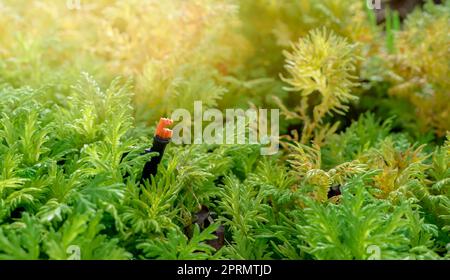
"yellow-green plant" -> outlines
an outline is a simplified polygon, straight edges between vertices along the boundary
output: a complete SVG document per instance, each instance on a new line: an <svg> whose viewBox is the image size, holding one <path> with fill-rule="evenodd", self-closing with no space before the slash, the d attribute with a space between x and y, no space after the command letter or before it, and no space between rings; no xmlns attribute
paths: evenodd
<svg viewBox="0 0 450 280"><path fill-rule="evenodd" d="M448 31L450 27L450 2L446 1L443 5L426 4L424 10L417 10L408 17L402 31L397 32L395 39L396 53L385 56L388 71L384 72L387 80L393 84L388 93L410 102L417 118L418 126L421 132L432 131L442 138L450 128L450 82L449 78L450 74L450 51L449 47L450 41L450 35Z"/></svg>
<svg viewBox="0 0 450 280"><path fill-rule="evenodd" d="M299 92L299 104L291 111L278 102L287 118L301 120L303 127L300 143L308 143L312 138L316 144L321 145L325 137L335 131L340 123L331 124L325 122L325 116L336 114L343 114L347 111L349 102L357 100L359 98L351 93L351 89L357 85L355 73L355 64L358 58L354 53L356 45L349 43L347 39L337 36L334 32L323 29L318 29L310 32L308 36L301 39L291 47L294 49L290 52L285 51L286 61L285 67L290 76L281 78L290 85L285 90Z"/></svg>
<svg viewBox="0 0 450 280"><path fill-rule="evenodd" d="M381 172L374 176L374 185L380 190L379 197L385 198L391 195L395 195L398 189L408 184L412 179L423 178L424 172L427 168L425 162L428 156L423 153L424 145L417 147L409 144L404 138L396 141L388 137L382 141L375 147L367 151L363 154L359 156L359 160L367 164L372 169L380 170Z"/></svg>
<svg viewBox="0 0 450 280"><path fill-rule="evenodd" d="M328 198L328 193L331 187L334 186L338 187L344 185L347 179L367 171L366 166L357 161L346 162L327 170L322 169L320 147L316 145L311 147L297 143L297 144L291 146L289 162L292 168L291 174L298 180L300 191L306 193L318 201L325 202Z"/></svg>

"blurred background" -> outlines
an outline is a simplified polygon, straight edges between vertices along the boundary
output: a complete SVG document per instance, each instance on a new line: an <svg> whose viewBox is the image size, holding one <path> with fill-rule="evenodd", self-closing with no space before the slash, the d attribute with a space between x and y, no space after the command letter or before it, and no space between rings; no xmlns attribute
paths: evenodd
<svg viewBox="0 0 450 280"><path fill-rule="evenodd" d="M202 100L206 106L223 108L246 107L251 103L257 106L276 107L272 97L276 96L286 104L297 104L297 94L282 90L286 85L279 77L285 74L283 50L289 51L293 43L313 29L325 27L346 38L352 43L358 43L358 55L364 59L359 62L355 72L361 84L353 93L362 97L359 102L352 104L348 116L340 121L347 124L362 112L370 110L385 118L396 115L396 126L401 130L405 129L417 136L426 134L442 138L450 127L448 76L449 53L448 48L449 39L448 2L437 6L418 0L403 0L381 1L381 9L374 9L364 0L285 0L247 0L172 0L168 1L138 0L121 1L107 0L88 1L80 0L55 1L1 0L0 5L0 83L20 87L46 88L46 97L62 104L82 72L90 73L101 85L106 85L118 75L132 81L134 94L133 100L136 122L153 124L160 116L169 114L174 108L192 108L194 100ZM285 132L296 127L296 122L283 122Z"/></svg>

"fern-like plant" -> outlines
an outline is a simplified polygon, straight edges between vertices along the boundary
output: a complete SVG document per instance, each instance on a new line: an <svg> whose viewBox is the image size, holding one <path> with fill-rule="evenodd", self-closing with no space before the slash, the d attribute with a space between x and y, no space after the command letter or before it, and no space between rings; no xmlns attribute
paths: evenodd
<svg viewBox="0 0 450 280"><path fill-rule="evenodd" d="M332 133L337 129L338 123L331 125L325 123L325 116L335 114L343 114L348 108L347 103L358 99L351 93L351 89L356 86L355 65L358 58L354 53L356 46L345 39L326 29L317 29L312 31L304 38L300 38L298 42L292 46L292 52L285 52L286 60L286 68L289 78L282 77L284 81L290 85L286 90L300 92L299 105L295 107L293 111L289 110L278 101L287 119L296 119L302 121L301 143L306 144L313 138L316 144L321 145L326 135ZM317 105L311 106L311 102Z"/></svg>

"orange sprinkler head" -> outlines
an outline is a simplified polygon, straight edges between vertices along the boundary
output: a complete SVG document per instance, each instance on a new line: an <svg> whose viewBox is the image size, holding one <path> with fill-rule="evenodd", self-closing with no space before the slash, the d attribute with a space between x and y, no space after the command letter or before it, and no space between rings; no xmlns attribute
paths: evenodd
<svg viewBox="0 0 450 280"><path fill-rule="evenodd" d="M162 139L170 139L172 136L172 130L171 130L165 127L172 125L173 123L174 122L170 119L166 118L161 118L156 128L156 132L155 135Z"/></svg>

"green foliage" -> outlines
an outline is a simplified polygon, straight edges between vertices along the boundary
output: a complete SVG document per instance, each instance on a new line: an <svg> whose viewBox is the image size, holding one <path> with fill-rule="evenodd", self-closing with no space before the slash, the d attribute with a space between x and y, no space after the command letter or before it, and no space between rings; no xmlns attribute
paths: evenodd
<svg viewBox="0 0 450 280"><path fill-rule="evenodd" d="M0 259L118 259L450 259L450 159L448 59L449 0L438 6L430 1L400 22L393 11L387 17L385 32L375 24L375 14L365 8L365 1L343 0L270 1L266 0L126 1L104 0L82 5L80 12L68 9L65 2L3 0L0 9ZM280 120L281 150L274 156L261 156L259 144L213 145L168 145L156 176L140 184L143 165L156 154L142 154L151 145L155 121L179 108L193 111L193 101L202 100L204 108L280 108L285 117ZM223 246L218 249L211 244L218 244L223 236Z"/></svg>
<svg viewBox="0 0 450 280"><path fill-rule="evenodd" d="M202 260L211 258L212 252L215 250L209 245L203 242L217 238L213 233L218 229L218 223L210 226L206 229L200 232L199 226L195 224L193 235L189 241L185 234L174 229L168 232L167 237L161 240L160 239L152 240L140 244L136 246L144 251L145 256L152 258L170 260L187 260L185 259L194 260Z"/></svg>
<svg viewBox="0 0 450 280"><path fill-rule="evenodd" d="M64 260L74 258L69 254L80 253L79 259L87 260L94 259L109 259L113 260L128 259L132 256L122 248L117 245L118 239L110 239L105 235L100 232L106 228L101 223L102 213L98 212L95 216L87 214L82 214L76 213L70 216L56 232L52 228L46 236L45 245L46 251L50 259ZM70 251L75 247L77 251Z"/></svg>
<svg viewBox="0 0 450 280"><path fill-rule="evenodd" d="M20 223L16 223L9 226L0 228L0 243L1 247L0 252L0 259L33 260L39 259L40 255L40 245L42 238L42 226L26 213Z"/></svg>
<svg viewBox="0 0 450 280"><path fill-rule="evenodd" d="M433 225L424 224L422 219L417 221L417 217L408 217L413 211L407 203L397 206L391 211L392 205L384 201L371 199L369 195L360 184L355 184L355 189L353 194L350 188L345 188L341 205L329 204L323 207L314 202L307 202L308 208L304 212L306 224L299 229L306 244L302 248L316 259L366 259L370 257L370 248L377 246L382 254L378 258L385 259L409 257L409 252L422 251L421 256L427 258L437 257L429 247L432 233L436 231ZM412 223L413 219L418 224Z"/></svg>
<svg viewBox="0 0 450 280"><path fill-rule="evenodd" d="M382 122L378 120L376 120L374 115L368 112L367 114L361 115L358 121L353 123L342 133L332 135L327 139L323 149L322 156L323 164L327 167L331 167L357 158L368 149L372 147L380 141L387 137L390 133L392 120L388 119Z"/></svg>
<svg viewBox="0 0 450 280"><path fill-rule="evenodd" d="M438 258L437 254L433 252L433 237L437 235L436 227L431 224L426 224L420 216L417 206L406 200L399 205L395 205L385 200L378 200L369 193L366 185L371 175L363 175L355 178L344 187L340 204L329 203L323 204L310 198L304 198L305 211L292 211L282 217L280 225L275 226L269 231L276 239L272 244L279 255L284 258L343 259L369 259L418 258Z"/></svg>

